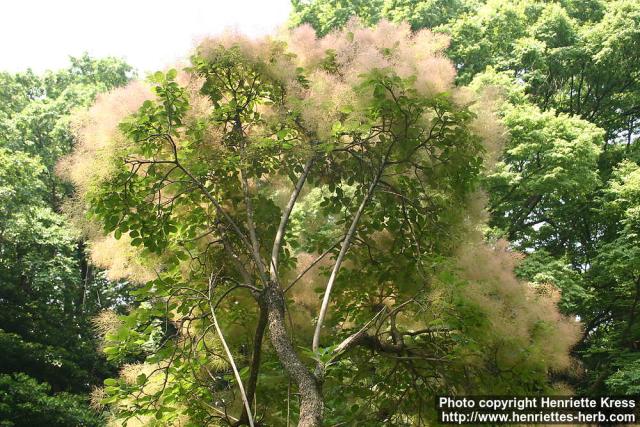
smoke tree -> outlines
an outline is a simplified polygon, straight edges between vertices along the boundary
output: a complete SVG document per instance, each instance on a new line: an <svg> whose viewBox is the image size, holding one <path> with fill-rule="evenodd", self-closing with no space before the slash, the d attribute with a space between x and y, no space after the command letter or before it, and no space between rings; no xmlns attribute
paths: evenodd
<svg viewBox="0 0 640 427"><path fill-rule="evenodd" d="M556 293L548 287L526 287L511 274L518 258L500 242L482 243L482 199L476 188L485 155L502 133L489 110L490 102L477 99L472 90L453 88L454 66L441 54L448 41L425 30L412 34L408 26L386 23L367 29L352 21L346 28L319 39L306 25L278 38L251 40L231 33L200 43L186 68L153 74L146 85L139 82L100 98L92 110L78 121L79 146L60 168L76 184L78 199L69 211L80 216L86 208L91 220L84 228L92 240L92 258L112 273L139 282L137 305L122 319L106 313L97 321L105 333L104 352L123 366L120 378L107 380L98 398L112 409L115 420L193 425L284 425L294 420L301 426L359 422L369 425L426 425L434 417L432 396L439 393L539 393L556 387L547 374L569 368L568 350L577 335L576 323L562 318L555 307Z"/></svg>
<svg viewBox="0 0 640 427"><path fill-rule="evenodd" d="M640 329L636 314L637 289L633 284L638 275L628 244L638 234L623 221L610 202L625 174L631 174L629 164L639 164L640 84L638 70L640 3L630 0L562 1L558 2L483 0L339 2L332 0L292 1L291 26L306 22L323 34L345 24L354 15L373 26L381 18L409 22L414 30L425 28L450 35L451 43L445 54L457 65L456 82L474 84L489 80L511 94L509 102L500 108L509 137L496 171L488 176L488 185L491 234L508 236L512 246L529 254L518 268L520 277L533 282L553 284L562 291L561 305L564 311L580 318L585 328L581 338L572 351L584 368L565 378L578 394L636 394L637 388L630 379L640 377Z"/></svg>

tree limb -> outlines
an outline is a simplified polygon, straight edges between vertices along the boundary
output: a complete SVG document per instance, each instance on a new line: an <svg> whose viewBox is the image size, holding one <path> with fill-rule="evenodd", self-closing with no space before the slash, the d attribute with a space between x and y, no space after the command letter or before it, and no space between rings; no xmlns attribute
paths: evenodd
<svg viewBox="0 0 640 427"><path fill-rule="evenodd" d="M209 282L209 302L212 319L215 328L233 371L235 377L237 382L247 415L249 426L254 427L253 417L250 405L238 370L231 352L227 344L218 322L212 302L212 291L214 280L214 275L212 272Z"/></svg>
<svg viewBox="0 0 640 427"><path fill-rule="evenodd" d="M386 166L386 163L391 151L393 144L391 144L382 162L382 163L368 189L353 219L349 229L342 243L342 246L333 268L326 287L316 326L313 337L312 346L312 351L318 351L321 331L328 308L332 289L336 278L346 254L350 246L350 243L356 231L360 219L379 181Z"/></svg>
<svg viewBox="0 0 640 427"><path fill-rule="evenodd" d="M292 211L303 186L307 178L311 168L315 160L315 156L311 156L307 161L293 191L282 215L280 223L276 233L272 249L271 258L270 278L273 283L278 283L278 264L279 256L287 225Z"/></svg>

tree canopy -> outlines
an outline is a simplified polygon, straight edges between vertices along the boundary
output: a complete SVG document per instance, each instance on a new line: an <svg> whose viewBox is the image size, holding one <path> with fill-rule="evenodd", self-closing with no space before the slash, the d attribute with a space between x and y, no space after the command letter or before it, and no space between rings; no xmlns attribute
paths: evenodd
<svg viewBox="0 0 640 427"><path fill-rule="evenodd" d="M113 247L104 240L123 242L133 248L121 254L133 267L122 275L141 279L136 308L105 332L105 352L111 360L129 363L125 374L106 383L104 399L119 420L152 416L170 424L181 418L198 425L217 419L224 422L284 424L292 417L305 426L355 422L424 425L435 418L431 396L446 393L538 393L560 387L547 377L548 370L563 371L570 367L568 352L578 333L577 323L559 315L552 292L520 283L513 275L517 257L498 240L485 244L478 230L484 222L478 188L485 154L500 136L492 133L496 115L476 107L483 97L470 89L453 87L454 67L442 54L447 42L427 29L413 34L408 26L382 22L370 30L355 24L319 39L308 26L293 30L282 39L251 40L231 34L202 42L186 69L154 73L145 85L137 83L102 98L80 122L80 145L63 164L89 209L91 220L107 237L95 232L93 253ZM542 127L553 120L541 114Z"/></svg>

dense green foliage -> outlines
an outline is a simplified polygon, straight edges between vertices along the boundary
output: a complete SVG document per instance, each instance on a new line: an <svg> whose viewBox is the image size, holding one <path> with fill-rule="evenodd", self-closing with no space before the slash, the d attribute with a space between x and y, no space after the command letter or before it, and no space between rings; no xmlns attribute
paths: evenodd
<svg viewBox="0 0 640 427"><path fill-rule="evenodd" d="M114 307L127 299L121 284L109 284L101 274L94 274L88 265L81 236L61 213L62 201L71 194L69 186L56 177L54 168L60 157L71 150L74 142L69 123L72 112L91 104L98 93L123 84L130 78L131 68L125 64L114 59L95 60L85 56L73 59L69 69L37 76L30 71L18 74L0 73L0 234L0 408L0 424L4 426L39 426L100 425L100 417L88 408L86 394L106 376L113 372L98 351L90 319L102 309Z"/></svg>
<svg viewBox="0 0 640 427"><path fill-rule="evenodd" d="M6 427L15 426L48 426L57 427L80 426L100 426L104 424L104 420L94 412L87 408L87 397L61 392L52 395L50 387L47 383L42 383L22 373L10 374L0 374L0 426Z"/></svg>
<svg viewBox="0 0 640 427"><path fill-rule="evenodd" d="M414 1L342 2L321 0L313 1L294 1L293 25L308 23L323 33L347 23L354 15L370 25L381 19L409 22L413 29L429 27L452 38L446 54L456 62L459 83L473 82L474 87L497 87L503 100L499 109L509 136L496 171L487 176L486 189L490 197L492 235L507 236L514 247L530 254L519 268L521 277L539 284L550 283L563 290L561 306L565 313L578 315L586 328L581 341L574 349L585 371L566 379L582 393L637 393L638 387L640 351L640 325L637 318L640 278L637 247L638 225L634 219L638 208L636 173L640 151L638 140L640 93L640 4L636 1L489 1Z"/></svg>

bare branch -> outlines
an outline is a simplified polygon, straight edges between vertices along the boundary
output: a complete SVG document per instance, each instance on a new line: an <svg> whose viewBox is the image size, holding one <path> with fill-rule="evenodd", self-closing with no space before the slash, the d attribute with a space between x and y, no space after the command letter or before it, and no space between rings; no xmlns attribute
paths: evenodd
<svg viewBox="0 0 640 427"><path fill-rule="evenodd" d="M281 248L286 229L291 213L312 166L315 160L315 156L311 156L307 161L293 191L287 204L282 214L281 220L275 237L272 249L270 275L271 280L276 283L278 282L278 261Z"/></svg>
<svg viewBox="0 0 640 427"><path fill-rule="evenodd" d="M353 334L341 342L333 351L334 355L332 356L331 361L335 360L338 357L345 352L351 347L358 342L359 338L364 334L365 334L368 329L387 308L386 306L379 310L373 318L369 321L357 332Z"/></svg>
<svg viewBox="0 0 640 427"><path fill-rule="evenodd" d="M320 261L328 254L341 242L344 237L344 235L340 240L335 243L321 254L294 279L284 291L286 293L309 271Z"/></svg>
<svg viewBox="0 0 640 427"><path fill-rule="evenodd" d="M212 273L209 282L209 302L212 319L214 326L219 337L235 376L247 414L250 427L254 427L253 417L250 405L238 370L231 352L227 344L217 319L212 301L212 289L215 278L214 273Z"/></svg>
<svg viewBox="0 0 640 427"><path fill-rule="evenodd" d="M349 229L342 243L341 249L328 281L322 303L313 337L312 348L313 352L318 351L321 331L328 308L332 289L336 278L349 247L365 208L370 200L386 166L386 163L391 151L393 144L391 144L388 149L377 172L372 181L352 221Z"/></svg>

